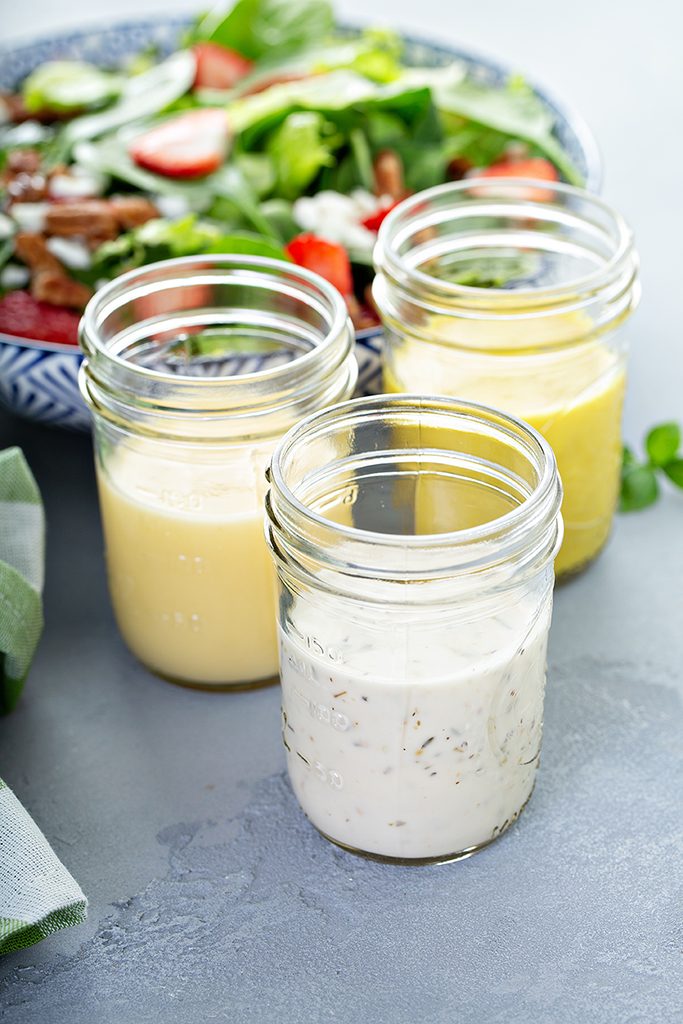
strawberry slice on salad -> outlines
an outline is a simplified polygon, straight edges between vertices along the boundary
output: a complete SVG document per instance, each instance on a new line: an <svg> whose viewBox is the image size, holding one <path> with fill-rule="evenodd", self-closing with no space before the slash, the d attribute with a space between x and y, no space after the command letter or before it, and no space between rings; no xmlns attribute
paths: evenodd
<svg viewBox="0 0 683 1024"><path fill-rule="evenodd" d="M347 251L340 245L326 240L311 233L302 233L292 239L286 247L286 251L294 263L318 274L335 287L345 297L353 293L353 281L350 261Z"/></svg>
<svg viewBox="0 0 683 1024"><path fill-rule="evenodd" d="M240 53L216 43L210 42L201 42L196 44L192 48L196 61L196 72L194 84L194 88L201 88L223 90L232 88L253 69L253 62L244 57Z"/></svg>
<svg viewBox="0 0 683 1024"><path fill-rule="evenodd" d="M227 150L229 133L226 113L221 109L212 108L191 111L169 119L136 137L129 144L128 151L131 158L138 166L166 177L189 179L204 176L218 169L224 161Z"/></svg>
<svg viewBox="0 0 683 1024"><path fill-rule="evenodd" d="M364 218L361 222L362 226L373 232L378 232L384 220L389 213L402 202L402 198L380 208L372 214Z"/></svg>
<svg viewBox="0 0 683 1024"><path fill-rule="evenodd" d="M64 344L77 345L80 313L37 300L26 291L17 290L7 293L0 301L0 333L41 341Z"/></svg>
<svg viewBox="0 0 683 1024"><path fill-rule="evenodd" d="M541 157L530 157L528 158L505 158L493 164L486 168L472 173L478 177L504 178L509 177L536 179L542 181L556 182L560 179L557 170L549 160ZM529 187L524 194L529 200L541 202L550 201L553 197L552 191L541 187L535 188Z"/></svg>

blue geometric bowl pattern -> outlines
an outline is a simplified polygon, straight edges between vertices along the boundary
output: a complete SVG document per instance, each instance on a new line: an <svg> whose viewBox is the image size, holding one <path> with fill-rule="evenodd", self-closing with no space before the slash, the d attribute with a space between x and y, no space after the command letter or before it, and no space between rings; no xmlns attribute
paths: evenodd
<svg viewBox="0 0 683 1024"><path fill-rule="evenodd" d="M77 377L82 356L74 347L20 339L0 333L0 402L17 414L50 425L82 430L89 430L89 415L78 390ZM155 45L162 55L172 52L188 22L185 18L157 18L102 28L93 28L43 39L11 49L0 49L0 89L15 89L35 67L49 59L80 59L107 67L115 67L148 46ZM533 89L555 118L554 133L582 175L588 189L599 192L602 175L600 155L590 130L578 115L532 82ZM480 83L500 85L510 76L511 68L467 50L443 46L413 37L405 37L405 59L409 64L438 67L458 60L465 65L470 76ZM359 334L357 341L360 394L380 391L381 329L370 329Z"/></svg>

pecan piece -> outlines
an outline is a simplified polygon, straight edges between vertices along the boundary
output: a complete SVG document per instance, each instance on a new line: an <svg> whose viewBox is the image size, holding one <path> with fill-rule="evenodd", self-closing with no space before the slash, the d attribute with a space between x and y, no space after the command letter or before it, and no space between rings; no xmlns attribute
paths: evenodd
<svg viewBox="0 0 683 1024"><path fill-rule="evenodd" d="M62 266L58 259L51 253L47 247L45 238L41 234L25 232L20 232L15 237L14 241L16 254L32 271L37 272L44 270L55 272L62 272Z"/></svg>
<svg viewBox="0 0 683 1024"><path fill-rule="evenodd" d="M80 236L87 238L96 238L101 241L115 239L119 233L119 227L107 200L88 200L58 203L51 205L46 214L46 233L65 237Z"/></svg>
<svg viewBox="0 0 683 1024"><path fill-rule="evenodd" d="M108 201L114 217L121 228L127 230L137 227L159 216L159 212L156 206L149 200L143 197L133 196L117 196Z"/></svg>
<svg viewBox="0 0 683 1024"><path fill-rule="evenodd" d="M32 174L21 172L10 178L7 184L7 194L10 202L15 203L26 202L30 203L43 201L47 194L47 183L43 174L38 173Z"/></svg>
<svg viewBox="0 0 683 1024"><path fill-rule="evenodd" d="M4 176L7 178L16 175L23 173L31 175L35 174L39 171L41 163L41 158L40 154L37 150L30 148L22 148L12 150L8 153Z"/></svg>
<svg viewBox="0 0 683 1024"><path fill-rule="evenodd" d="M46 302L53 305L81 309L85 306L92 294L92 290L86 285L71 278L61 269L56 270L44 269L34 274L31 284L31 293L36 300Z"/></svg>
<svg viewBox="0 0 683 1024"><path fill-rule="evenodd" d="M376 155L373 165L375 184L375 193L380 196L388 195L393 200L399 200L406 194L402 161L397 153L392 150L383 150Z"/></svg>

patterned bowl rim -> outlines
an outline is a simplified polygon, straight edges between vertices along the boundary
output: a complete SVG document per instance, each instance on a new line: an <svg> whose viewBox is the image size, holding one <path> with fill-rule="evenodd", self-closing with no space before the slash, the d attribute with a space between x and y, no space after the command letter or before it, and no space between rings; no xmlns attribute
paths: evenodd
<svg viewBox="0 0 683 1024"><path fill-rule="evenodd" d="M525 75L525 81L549 109L571 129L577 140L585 161L586 169L585 190L600 193L603 177L603 163L600 148L588 124L580 113L570 104L556 99L554 93L536 80ZM94 22L77 30L37 36L29 40L0 45L0 55L51 45L73 45L80 39L99 33L105 37L109 33L122 33L175 25L181 28L190 24L192 20L189 16L159 16L115 22L104 27ZM420 34L398 30L402 40L412 46L421 46L436 53L488 68L502 79L514 73L511 66L478 50L445 45ZM47 352L81 354L78 346L15 336L0 332L0 343L38 349ZM362 341L377 337L383 332L379 325L356 332L356 341ZM344 31L357 32L369 26L342 22L338 27Z"/></svg>

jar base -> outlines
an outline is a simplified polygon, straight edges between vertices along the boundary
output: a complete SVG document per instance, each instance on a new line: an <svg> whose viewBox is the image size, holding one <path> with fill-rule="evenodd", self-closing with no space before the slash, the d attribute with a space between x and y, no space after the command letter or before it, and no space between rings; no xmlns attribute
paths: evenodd
<svg viewBox="0 0 683 1024"><path fill-rule="evenodd" d="M524 803L497 834L486 841L453 853L419 858L404 858L388 856L361 850L344 843L332 837L316 826L314 826L321 836L336 846L350 853L368 860L389 865L413 867L448 864L467 859L490 846L509 830L525 809L533 793L533 787Z"/></svg>
<svg viewBox="0 0 683 1024"><path fill-rule="evenodd" d="M158 678L177 687L206 692L216 692L223 693L233 691L239 692L264 688L276 685L280 682L277 674L261 679L252 681L220 682L215 683L189 680L171 676L143 662L140 662L146 670Z"/></svg>

